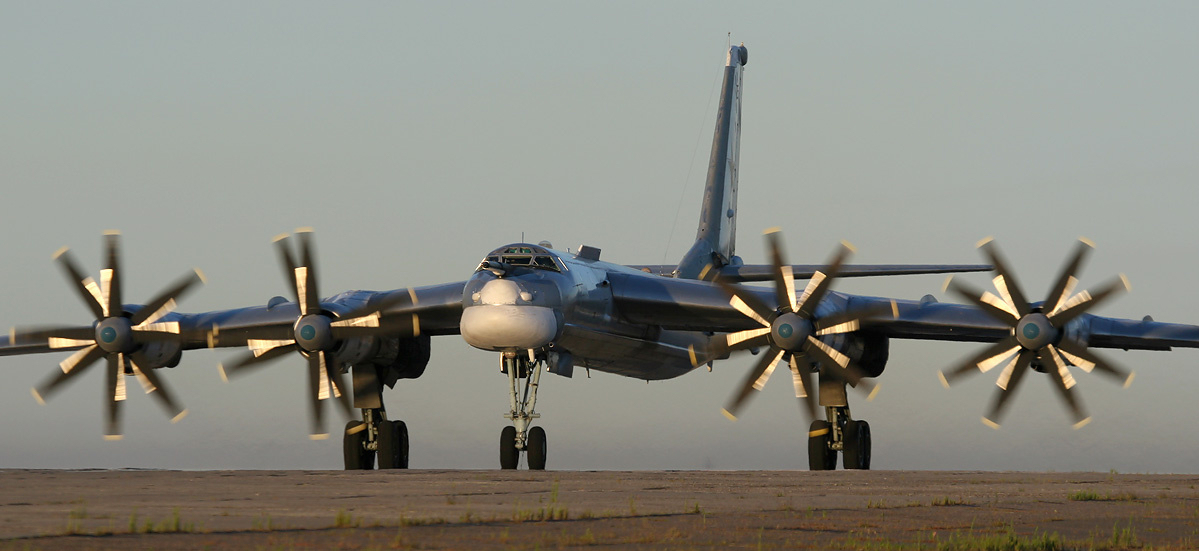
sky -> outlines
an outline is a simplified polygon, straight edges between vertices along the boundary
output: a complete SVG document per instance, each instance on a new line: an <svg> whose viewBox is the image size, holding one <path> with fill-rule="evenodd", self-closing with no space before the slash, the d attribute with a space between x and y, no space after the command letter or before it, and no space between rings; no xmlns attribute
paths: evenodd
<svg viewBox="0 0 1199 551"><path fill-rule="evenodd" d="M727 45L744 42L750 53L745 75L738 253L749 263L767 263L760 230L779 225L794 263L821 263L841 239L855 244L859 263L981 263L973 244L994 235L1031 296L1043 297L1078 236L1098 244L1080 284L1089 288L1125 272L1133 291L1099 308L1099 315L1199 323L1193 276L1199 269L1194 234L1199 164L1198 4L1192 2L898 3L763 2L741 7L717 2L606 3L0 2L0 326L89 322L89 316L50 258L64 244L95 275L105 229L122 231L126 301L142 302L195 266L210 283L181 301L183 313L258 305L287 292L270 238L298 227L315 227L322 295L349 289L381 290L465 280L485 253L506 242L549 240L558 247L599 246L605 260L632 264L676 262L694 238ZM974 377L946 391L935 375L982 345L894 340L880 393L872 403L852 396L853 415L872 423L874 468L1196 473L1198 350L1108 353L1138 374L1129 390L1100 377L1079 375L1079 391L1095 421L1075 431L1044 376L1027 380L997 432L979 422L995 389L993 377ZM124 441L104 442L101 369L95 369L39 407L28 391L55 371L64 354L0 358L0 468L339 469L340 441L309 441L302 359L287 359L225 385L215 366L237 350L199 350L162 375L191 413L175 426L150 398L133 392L125 406ZM742 356L670 381L648 383L600 373L544 377L537 409L548 435L550 469L806 469L806 424L784 376L772 380L733 423L719 412L755 359ZM412 468L496 468L508 392L495 354L472 349L458 337L438 337L426 375L387 392L388 413L409 424ZM942 294L939 275L838 282L840 291L911 299Z"/></svg>

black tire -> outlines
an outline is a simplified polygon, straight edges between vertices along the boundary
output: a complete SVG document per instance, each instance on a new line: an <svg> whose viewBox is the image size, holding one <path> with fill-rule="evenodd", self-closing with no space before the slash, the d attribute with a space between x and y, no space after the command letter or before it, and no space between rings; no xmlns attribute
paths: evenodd
<svg viewBox="0 0 1199 551"><path fill-rule="evenodd" d="M378 463L379 469L408 469L409 440L406 426L403 421L396 421L383 421L379 424L378 437Z"/></svg>
<svg viewBox="0 0 1199 551"><path fill-rule="evenodd" d="M367 440L367 430L361 430L350 435L350 431L364 424L360 421L349 421L346 426L345 432L343 432L343 457L345 470L371 470L374 465L374 452L365 448Z"/></svg>
<svg viewBox="0 0 1199 551"><path fill-rule="evenodd" d="M507 426L502 430L500 440L500 459L501 469L510 470L516 469L519 461L519 451L516 447L516 429L512 426Z"/></svg>
<svg viewBox="0 0 1199 551"><path fill-rule="evenodd" d="M845 469L869 470L871 458L871 437L869 424L865 421L859 420L852 420L847 422L844 429L843 462Z"/></svg>
<svg viewBox="0 0 1199 551"><path fill-rule="evenodd" d="M528 466L530 470L544 470L546 465L547 449L547 440L545 430L538 426L534 426L529 431L526 445Z"/></svg>
<svg viewBox="0 0 1199 551"><path fill-rule="evenodd" d="M835 470L836 466L837 454L836 450L831 449L830 444L832 437L831 425L825 420L814 420L810 426L808 442L809 469L813 471Z"/></svg>

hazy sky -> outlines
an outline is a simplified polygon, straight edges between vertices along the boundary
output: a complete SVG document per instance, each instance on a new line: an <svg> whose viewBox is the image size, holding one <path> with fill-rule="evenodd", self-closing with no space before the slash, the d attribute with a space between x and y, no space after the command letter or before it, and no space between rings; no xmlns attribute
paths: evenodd
<svg viewBox="0 0 1199 551"><path fill-rule="evenodd" d="M600 247L606 260L629 263L674 262L694 236L728 37L747 45L740 183L740 254L750 263L766 262L759 230L781 225L794 262L820 262L842 238L858 246L857 262L979 262L974 242L994 234L1033 297L1042 298L1077 236L1099 244L1081 284L1091 287L1123 271L1134 291L1098 311L1104 315L1199 323L1195 290L1199 149L1199 3L909 3L654 3L307 3L289 2L0 3L0 233L0 324L86 323L90 318L49 257L64 244L97 273L102 231L123 231L126 301L143 302L191 267L202 267L211 283L182 302L186 313L261 304L286 290L270 238L303 225L316 227L322 295L348 289L386 289L464 280L487 250L518 239ZM978 422L994 391L994 377L975 377L947 391L935 374L982 345L896 341L875 402L852 401L854 415L872 422L877 469L981 469L1197 472L1199 351L1109 353L1139 373L1131 389L1081 374L1079 390L1095 421L1076 432L1044 376L1027 380L998 432ZM214 366L237 352L200 350L163 375L192 413L175 426L147 396L130 391L122 442L103 441L101 368L92 371L39 408L28 391L54 371L63 354L0 359L0 467L341 468L340 441L309 442L303 362L298 356L224 385ZM648 383L599 373L544 378L538 408L549 437L549 467L557 469L806 469L806 428L786 377L776 377L733 424L719 411L754 360L745 356L671 381ZM413 468L495 468L508 397L495 354L474 350L457 337L441 337L424 378L403 382L385 396L390 414L409 422ZM940 293L940 276L842 282L842 291L910 298Z"/></svg>

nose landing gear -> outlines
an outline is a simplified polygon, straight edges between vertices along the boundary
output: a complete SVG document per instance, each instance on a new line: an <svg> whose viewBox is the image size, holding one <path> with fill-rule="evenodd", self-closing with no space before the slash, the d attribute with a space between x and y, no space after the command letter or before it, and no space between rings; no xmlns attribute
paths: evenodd
<svg viewBox="0 0 1199 551"><path fill-rule="evenodd" d="M510 412L503 416L513 422L501 431L500 442L500 464L502 469L510 470L518 468L521 451L526 452L529 470L544 470L546 465L547 447L546 433L542 427L530 427L532 420L540 418L535 409L538 387L544 359L538 357L532 349L526 354L511 352L504 352L501 357L501 372L507 374L509 381Z"/></svg>

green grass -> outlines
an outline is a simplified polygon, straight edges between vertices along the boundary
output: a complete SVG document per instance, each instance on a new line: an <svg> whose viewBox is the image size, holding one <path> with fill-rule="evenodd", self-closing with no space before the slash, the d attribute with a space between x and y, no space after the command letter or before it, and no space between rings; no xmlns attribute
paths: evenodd
<svg viewBox="0 0 1199 551"><path fill-rule="evenodd" d="M338 511L335 516L334 523L334 527L341 528L358 528L361 524L361 519L355 519L352 514L343 509Z"/></svg>
<svg viewBox="0 0 1199 551"><path fill-rule="evenodd" d="M992 534L956 533L938 546L938 551L1064 551L1068 549L1062 538L1057 533L1038 533L1031 536L1020 536L1016 534L1014 529L1009 529L1005 534Z"/></svg>
<svg viewBox="0 0 1199 551"><path fill-rule="evenodd" d="M1138 497L1134 494L1129 493L1121 494L1100 494L1090 491L1079 491L1069 494L1068 499L1071 501L1137 501Z"/></svg>

